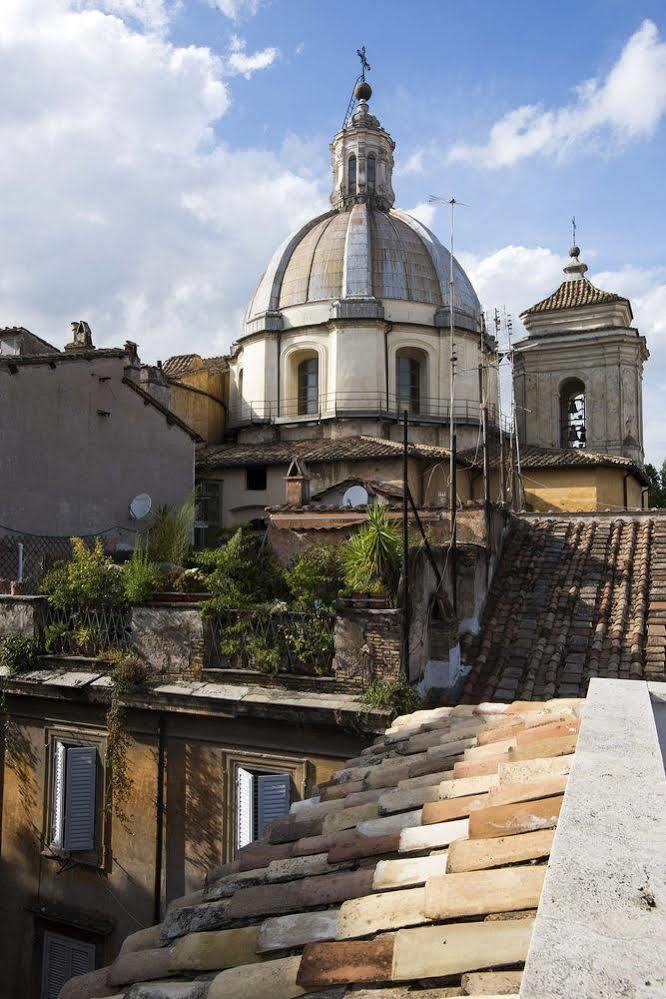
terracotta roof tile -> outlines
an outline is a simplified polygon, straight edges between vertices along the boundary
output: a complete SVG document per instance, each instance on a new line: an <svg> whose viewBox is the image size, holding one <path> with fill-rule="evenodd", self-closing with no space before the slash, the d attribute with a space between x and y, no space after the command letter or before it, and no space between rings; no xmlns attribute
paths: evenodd
<svg viewBox="0 0 666 999"><path fill-rule="evenodd" d="M617 294L607 292L597 288L586 277L577 280L565 281L551 295L522 312L521 317L541 313L616 302L629 302L625 298Z"/></svg>
<svg viewBox="0 0 666 999"><path fill-rule="evenodd" d="M240 443L207 446L198 450L197 462L204 467L223 467L253 464L266 465L289 464L295 456L307 462L352 461L379 458L401 458L403 446L400 442L368 436L353 436L328 440L312 440L259 443ZM449 452L446 448L423 444L410 444L409 455L437 461L447 460Z"/></svg>
<svg viewBox="0 0 666 999"><path fill-rule="evenodd" d="M405 998L409 984L418 984L423 996L465 994L462 977L505 966L514 969L511 982L496 978L497 988L519 987L519 968L525 961L571 755L502 762L511 749L555 751L563 740L576 740L580 703L543 702L535 712L520 704L509 717L506 705L464 706L460 711L418 712L400 719L362 756L336 773L319 795L293 806L289 815L269 828L269 838L295 837L302 832L321 831L273 845L255 843L241 851L238 861L211 872L204 890L171 905L160 930L127 945L123 957L97 975L96 982L147 982L160 977L176 995L194 974L214 975L207 995L222 999L310 995L336 997L338 987L367 983L374 997ZM467 763L494 766L495 773L457 779L453 766L466 753ZM328 797L347 785L353 788L347 797ZM415 807L414 794L429 799ZM345 814L352 827L339 828Z"/></svg>
<svg viewBox="0 0 666 999"><path fill-rule="evenodd" d="M196 354L186 354L182 355L176 355L168 358L162 365L162 369L165 375L170 378L175 378L192 370L195 365L195 361L201 362L201 358Z"/></svg>

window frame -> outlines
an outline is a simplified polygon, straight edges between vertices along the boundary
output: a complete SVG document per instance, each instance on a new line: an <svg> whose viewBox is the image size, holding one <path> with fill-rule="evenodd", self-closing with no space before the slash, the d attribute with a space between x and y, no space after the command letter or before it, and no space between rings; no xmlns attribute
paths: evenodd
<svg viewBox="0 0 666 999"><path fill-rule="evenodd" d="M422 367L423 361L409 353L403 353L397 352L395 358L396 405L400 416L406 407L409 415L418 416L421 411L421 382L423 371ZM400 367L406 362L410 366L409 378L408 400L403 397L401 389Z"/></svg>
<svg viewBox="0 0 666 999"><path fill-rule="evenodd" d="M297 405L298 416L317 416L319 412L319 357L317 353L299 360L296 367ZM309 382L314 370L314 386Z"/></svg>
<svg viewBox="0 0 666 999"><path fill-rule="evenodd" d="M376 156L371 152L367 157L366 162L366 187L368 194L374 194L376 191L376 164L377 166Z"/></svg>
<svg viewBox="0 0 666 999"><path fill-rule="evenodd" d="M291 787L291 804L307 797L315 778L314 766L309 759L273 753L248 751L226 753L227 819L225 833L225 849L227 862L235 859L238 853L237 836L238 795L237 790L237 772L239 768L252 772L265 773L282 773L289 774Z"/></svg>
<svg viewBox="0 0 666 999"><path fill-rule="evenodd" d="M45 770L47 778L44 791L43 838L44 847L41 854L47 858L59 860L69 859L85 866L108 869L110 834L110 818L107 814L106 803L108 794L106 764L107 737L98 731L87 731L79 727L60 727L46 730L46 761ZM68 747L87 747L96 749L95 814L94 847L90 850L72 851L56 844L53 839L53 824L55 789L56 746L59 742Z"/></svg>
<svg viewBox="0 0 666 999"><path fill-rule="evenodd" d="M357 194L358 186L358 163L356 153L351 153L348 158L347 163L347 192L349 196L354 196Z"/></svg>

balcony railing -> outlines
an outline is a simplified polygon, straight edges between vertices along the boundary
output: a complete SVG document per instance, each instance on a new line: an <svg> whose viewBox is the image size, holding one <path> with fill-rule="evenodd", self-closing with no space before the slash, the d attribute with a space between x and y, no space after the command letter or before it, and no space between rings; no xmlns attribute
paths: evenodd
<svg viewBox="0 0 666 999"><path fill-rule="evenodd" d="M106 651L128 645L131 639L131 609L126 607L110 606L96 606L56 608L48 604L44 609L44 635L46 651L54 654L95 656Z"/></svg>
<svg viewBox="0 0 666 999"><path fill-rule="evenodd" d="M273 612L262 610L229 610L214 613L204 617L204 633L206 664L210 669L231 669L319 676L331 673L334 650L334 615L326 613Z"/></svg>
<svg viewBox="0 0 666 999"><path fill-rule="evenodd" d="M290 421L315 421L334 418L366 418L399 419L406 408L412 421L420 422L449 423L451 409L449 401L428 397L420 398L418 402L406 403L395 395L387 395L380 393L345 392L319 395L317 405L304 413L298 398L281 399L278 405L277 400L243 401L231 405L229 411L229 424L236 427L269 422ZM481 417L479 399L456 399L453 405L453 415L456 423L479 425ZM491 425L497 425L497 407L491 404L488 408L488 420Z"/></svg>

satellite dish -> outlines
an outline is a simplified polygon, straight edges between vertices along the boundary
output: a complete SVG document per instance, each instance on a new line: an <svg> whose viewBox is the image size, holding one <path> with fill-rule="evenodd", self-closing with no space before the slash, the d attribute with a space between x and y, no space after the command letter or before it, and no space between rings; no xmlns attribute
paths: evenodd
<svg viewBox="0 0 666 999"><path fill-rule="evenodd" d="M146 493L141 493L133 498L129 505L129 509L130 515L133 519L138 520L143 519L150 512L152 505L151 497Z"/></svg>

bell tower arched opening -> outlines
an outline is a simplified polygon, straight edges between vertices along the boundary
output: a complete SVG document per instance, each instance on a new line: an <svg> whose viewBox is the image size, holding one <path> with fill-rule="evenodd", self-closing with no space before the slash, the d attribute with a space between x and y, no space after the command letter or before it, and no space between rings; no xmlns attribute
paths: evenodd
<svg viewBox="0 0 666 999"><path fill-rule="evenodd" d="M584 382L577 378L569 378L562 383L560 390L560 407L561 447L566 448L586 448L587 440L586 411L586 390Z"/></svg>

